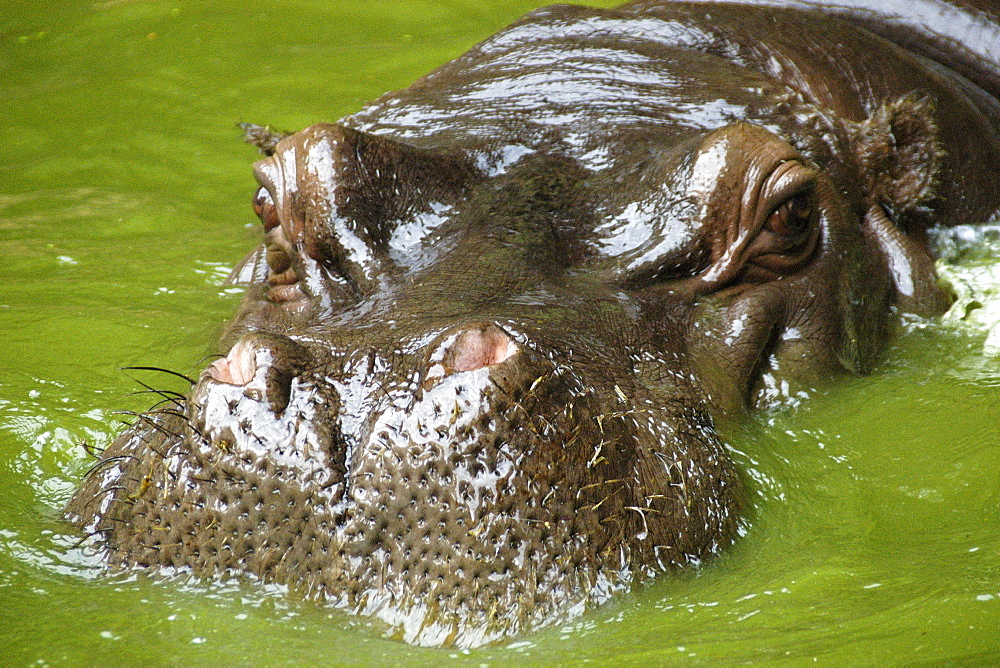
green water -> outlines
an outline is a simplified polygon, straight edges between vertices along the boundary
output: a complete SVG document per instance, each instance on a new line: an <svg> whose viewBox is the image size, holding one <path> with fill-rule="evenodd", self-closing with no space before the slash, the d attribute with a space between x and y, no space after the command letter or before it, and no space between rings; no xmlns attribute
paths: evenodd
<svg viewBox="0 0 1000 668"><path fill-rule="evenodd" d="M240 296L220 285L225 272L257 241L257 226L249 208L253 151L239 143L233 123L248 120L294 129L347 114L386 89L401 87L532 7L530 0L338 0L190 2L0 0L0 525L0 663L229 663L492 663L555 662L728 664L785 660L792 663L851 664L933 662L996 663L1000 656L1000 358L983 356L983 328L952 324L917 325L894 346L884 367L872 377L847 381L795 408L772 413L728 436L755 487L757 506L751 531L734 549L700 571L662 579L570 624L469 653L414 648L385 640L369 622L249 584L102 576L58 518L59 509L89 464L80 442L105 446L118 428L116 409L140 410L150 403L120 366L155 364L194 374ZM132 371L138 378L181 389L171 381Z"/></svg>

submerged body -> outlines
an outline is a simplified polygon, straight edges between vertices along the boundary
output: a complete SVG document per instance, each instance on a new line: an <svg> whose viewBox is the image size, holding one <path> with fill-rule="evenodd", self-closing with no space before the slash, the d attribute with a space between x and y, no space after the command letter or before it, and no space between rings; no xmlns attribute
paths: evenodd
<svg viewBox="0 0 1000 668"><path fill-rule="evenodd" d="M561 6L536 11L403 91L389 94L335 125L317 125L275 143L254 170L261 187L254 202L266 239L237 272L249 293L223 344L228 355L210 364L189 394L148 413L110 447L71 501L67 513L98 540L115 566L185 567L204 575L243 571L388 621L408 642L477 645L577 613L641 578L706 559L738 536L745 492L712 421L768 401L782 384L871 369L884 343L894 309L932 315L948 303L936 285L924 231L929 225L988 220L1000 204L991 176L1000 166L1000 112L990 68L924 58L940 45L913 32L905 50L863 28L814 11L709 3L640 2L614 10Z"/></svg>

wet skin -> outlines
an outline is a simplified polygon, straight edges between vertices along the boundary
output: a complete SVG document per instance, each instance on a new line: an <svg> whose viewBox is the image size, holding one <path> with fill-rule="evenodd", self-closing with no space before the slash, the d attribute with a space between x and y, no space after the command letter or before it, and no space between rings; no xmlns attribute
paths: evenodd
<svg viewBox="0 0 1000 668"><path fill-rule="evenodd" d="M873 368L896 313L938 314L949 302L936 283L924 230L930 225L986 221L1000 204L991 180L1000 165L1000 107L991 63L923 56L946 48L921 31L885 30L909 52L860 27L813 11L662 2L629 4L615 11L563 6L536 11L405 90L388 94L337 124L316 125L282 139L257 128L253 140L269 154L254 169L260 187L252 205L263 223L264 243L233 273L248 295L223 341L224 356L208 365L188 397L171 397L119 437L85 479L66 510L117 567L185 567L200 575L246 573L384 620L407 642L474 646L571 616L646 577L703 560L731 543L742 530L745 489L713 425L776 399L782 388Z"/></svg>

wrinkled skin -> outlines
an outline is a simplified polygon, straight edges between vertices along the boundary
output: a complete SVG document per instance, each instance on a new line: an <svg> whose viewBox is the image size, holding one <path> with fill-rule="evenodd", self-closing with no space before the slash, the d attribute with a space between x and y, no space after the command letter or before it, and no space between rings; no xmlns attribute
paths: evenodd
<svg viewBox="0 0 1000 668"><path fill-rule="evenodd" d="M314 126L282 139L258 127L254 141L270 154L254 167L261 188L253 200L266 240L235 273L248 295L222 346L227 355L211 363L185 399L175 398L144 416L106 451L68 506L68 515L93 537L115 567L187 567L198 575L246 573L387 621L399 638L423 644L476 645L565 618L647 576L705 560L741 532L745 488L712 425L774 398L785 387L873 367L897 310L932 315L949 303L937 286L924 232L928 225L987 220L999 204L991 180L1000 166L1000 109L989 91L989 71L974 84L855 25L809 11L647 1L611 11L567 6L538 10L402 92L391 93L337 124Z"/></svg>

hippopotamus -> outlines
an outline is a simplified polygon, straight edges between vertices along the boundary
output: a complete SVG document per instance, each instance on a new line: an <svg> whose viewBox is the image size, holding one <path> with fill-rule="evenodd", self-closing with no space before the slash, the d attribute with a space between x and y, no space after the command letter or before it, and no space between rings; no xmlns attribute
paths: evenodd
<svg viewBox="0 0 1000 668"><path fill-rule="evenodd" d="M927 230L933 226L987 221L1000 205L999 28L990 2L682 2L643 0L612 9L562 5L538 9L401 91L388 93L349 117L288 134L253 125L250 139L266 155L252 168L258 185L251 205L263 227L263 242L232 272L247 294L220 347L186 395L168 393L102 452L65 511L114 568L182 569L204 577L244 574L385 622L392 637L427 645L475 646L567 619L659 574L702 564L746 533L751 521L748 488L719 427L795 390L872 369L902 312L928 318L948 307L950 297L936 279Z"/></svg>

